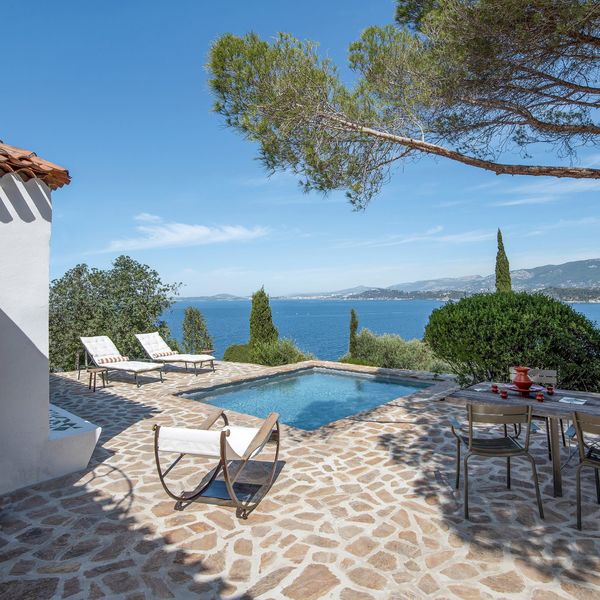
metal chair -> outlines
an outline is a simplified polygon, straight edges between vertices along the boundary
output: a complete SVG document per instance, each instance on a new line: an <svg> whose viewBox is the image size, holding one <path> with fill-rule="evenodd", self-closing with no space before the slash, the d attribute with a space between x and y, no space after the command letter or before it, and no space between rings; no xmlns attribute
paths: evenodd
<svg viewBox="0 0 600 600"><path fill-rule="evenodd" d="M580 462L576 469L576 489L577 511L577 529L582 530L581 483L581 470L586 466L592 467L595 472L596 493L598 505L600 502L600 438L592 443L588 443L585 438L586 434L600 436L600 416L596 416L578 412L574 412L574 423L576 428Z"/></svg>
<svg viewBox="0 0 600 600"><path fill-rule="evenodd" d="M500 457L507 457L507 489L511 488L511 458L523 456L529 460L532 466L533 476L540 518L544 518L542 503L535 461L529 452L529 443L531 430L532 408L528 406L522 406L487 404L469 404L467 405L468 423L468 436L463 433L460 425L456 419L451 419L452 432L456 438L457 459L456 464L456 489L459 489L460 473L461 445L465 445L468 451L464 458L464 517L469 520L468 485L468 461L471 456L478 456L491 458ZM516 436L509 436L505 431L504 437L474 437L473 424L519 425L524 426L526 433L525 441L523 446L517 441Z"/></svg>

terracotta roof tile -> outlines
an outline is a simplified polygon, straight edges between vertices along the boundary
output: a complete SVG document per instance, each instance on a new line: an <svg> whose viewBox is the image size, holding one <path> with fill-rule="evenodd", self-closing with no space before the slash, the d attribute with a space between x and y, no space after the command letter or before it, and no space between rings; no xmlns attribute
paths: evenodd
<svg viewBox="0 0 600 600"><path fill-rule="evenodd" d="M37 178L42 180L52 189L56 189L70 183L70 176L67 169L64 168L38 157L34 152L14 147L0 142L0 177L6 173L15 173L25 180L32 178Z"/></svg>

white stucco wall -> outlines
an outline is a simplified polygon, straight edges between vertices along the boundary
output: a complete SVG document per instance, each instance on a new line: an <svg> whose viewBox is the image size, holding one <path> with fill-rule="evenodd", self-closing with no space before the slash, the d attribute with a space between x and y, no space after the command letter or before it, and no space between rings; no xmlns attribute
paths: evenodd
<svg viewBox="0 0 600 600"><path fill-rule="evenodd" d="M31 484L85 468L88 463L101 431L98 427L58 408L54 409L74 422L76 427L63 432L49 431L48 301L49 297L49 259L52 211L50 189L40 180L34 179L24 182L17 176L7 174L0 178L0 494Z"/></svg>
<svg viewBox="0 0 600 600"><path fill-rule="evenodd" d="M0 493L43 479L44 464L43 455L48 439L48 402L49 388L48 365L48 309L49 247L51 228L51 201L49 188L40 180L32 179L25 183L17 176L7 174L0 178Z"/></svg>

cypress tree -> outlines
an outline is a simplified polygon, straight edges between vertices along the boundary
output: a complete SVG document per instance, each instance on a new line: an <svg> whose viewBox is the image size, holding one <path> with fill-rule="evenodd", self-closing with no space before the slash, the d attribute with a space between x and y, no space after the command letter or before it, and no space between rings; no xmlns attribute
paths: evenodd
<svg viewBox="0 0 600 600"><path fill-rule="evenodd" d="M350 326L349 347L349 351L350 357L354 358L356 353L357 347L357 341L358 319L355 310L351 308L350 317Z"/></svg>
<svg viewBox="0 0 600 600"><path fill-rule="evenodd" d="M252 345L258 342L275 342L278 338L279 334L272 321L272 314L268 296L262 286L261 289L254 293L252 297L252 304L250 316L250 335L249 344Z"/></svg>
<svg viewBox="0 0 600 600"><path fill-rule="evenodd" d="M501 230L498 228L497 238L498 250L497 250L495 274L496 280L496 292L508 292L512 291L511 279L509 263L504 247Z"/></svg>
<svg viewBox="0 0 600 600"><path fill-rule="evenodd" d="M190 353L201 353L202 351L212 349L213 345L213 341L210 335L204 318L201 312L196 308L192 307L188 307L185 311L183 323L183 347L185 352Z"/></svg>

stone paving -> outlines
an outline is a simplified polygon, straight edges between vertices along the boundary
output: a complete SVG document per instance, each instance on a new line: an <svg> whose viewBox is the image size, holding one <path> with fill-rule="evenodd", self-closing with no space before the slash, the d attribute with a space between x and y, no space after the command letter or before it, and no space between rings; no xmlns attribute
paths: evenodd
<svg viewBox="0 0 600 600"><path fill-rule="evenodd" d="M286 370L218 362L215 373L204 371L198 376L170 369L163 384L147 376L139 389L124 377L93 393L72 373L51 377L51 402L103 427L101 439L87 470L0 497L0 598L128 598L212 598L309 600L314 598L473 599L522 598L544 600L600 598L600 507L595 502L592 473L584 479L584 533L574 527L574 458L564 471L564 498L552 498L551 466L547 459L544 433L533 435L534 456L539 465L546 519L538 519L528 463L514 460L512 490L504 486L504 461L471 461L471 522L462 518L462 494L453 489L455 447L446 419L451 414L464 419L464 410L439 399L450 382L438 382L436 386L309 434L283 426L281 456L282 468L271 491L247 521L236 519L233 509L195 503L178 513L158 482L152 454L152 423L197 426L215 408L174 395L180 391ZM230 412L233 423L256 423L255 418Z"/></svg>

